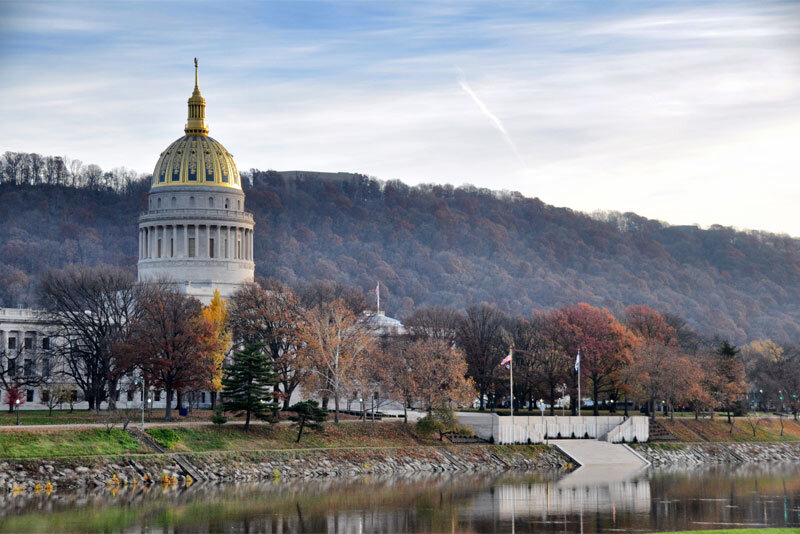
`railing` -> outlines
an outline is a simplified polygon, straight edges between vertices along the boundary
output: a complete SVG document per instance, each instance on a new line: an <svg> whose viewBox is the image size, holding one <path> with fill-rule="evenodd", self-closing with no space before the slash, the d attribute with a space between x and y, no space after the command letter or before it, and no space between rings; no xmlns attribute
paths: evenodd
<svg viewBox="0 0 800 534"><path fill-rule="evenodd" d="M140 218L157 215L172 215L184 217L195 215L200 218L210 216L219 216L253 221L253 217L252 213L241 211L227 209L209 208L202 208L199 207L195 208L153 209L140 213Z"/></svg>

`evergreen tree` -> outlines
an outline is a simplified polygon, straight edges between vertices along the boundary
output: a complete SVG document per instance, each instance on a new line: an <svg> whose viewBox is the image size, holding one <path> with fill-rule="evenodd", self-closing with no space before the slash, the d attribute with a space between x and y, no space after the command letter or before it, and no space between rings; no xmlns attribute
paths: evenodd
<svg viewBox="0 0 800 534"><path fill-rule="evenodd" d="M296 403L289 409L297 414L295 415L290 415L288 419L292 420L299 429L298 435L296 441L299 443L305 427L315 430L320 430L323 428L322 424L328 416L328 411L319 407L317 401L309 400L304 402Z"/></svg>
<svg viewBox="0 0 800 534"><path fill-rule="evenodd" d="M272 413L279 406L274 397L273 386L276 382L276 376L273 370L273 361L262 349L260 345L247 345L244 351L236 352L232 364L226 368L222 384L225 410L235 412L237 416L244 412L246 416L244 431L248 432L251 415L263 420L273 422Z"/></svg>

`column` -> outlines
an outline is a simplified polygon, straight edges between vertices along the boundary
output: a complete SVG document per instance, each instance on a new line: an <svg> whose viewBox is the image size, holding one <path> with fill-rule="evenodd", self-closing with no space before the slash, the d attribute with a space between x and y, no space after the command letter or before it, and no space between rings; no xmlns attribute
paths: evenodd
<svg viewBox="0 0 800 534"><path fill-rule="evenodd" d="M172 228L173 230L172 242L171 249L171 256L173 257L177 256L176 252L177 252L178 239L177 238L177 225L173 224Z"/></svg>
<svg viewBox="0 0 800 534"><path fill-rule="evenodd" d="M138 230L138 259L141 260L142 258L142 230L140 227Z"/></svg>
<svg viewBox="0 0 800 534"><path fill-rule="evenodd" d="M222 255L221 234L221 228L218 224L216 228L215 253L215 257L219 259Z"/></svg>
<svg viewBox="0 0 800 534"><path fill-rule="evenodd" d="M250 253L250 260L254 262L254 234L253 229L249 229L250 249L249 247Z"/></svg>
<svg viewBox="0 0 800 534"><path fill-rule="evenodd" d="M231 256L231 228L229 224L226 228L226 243L225 258L230 260Z"/></svg>
<svg viewBox="0 0 800 534"><path fill-rule="evenodd" d="M194 235L195 241L195 257L200 257L200 253L199 249L200 247L199 232L199 224L195 224L194 227L195 231Z"/></svg>

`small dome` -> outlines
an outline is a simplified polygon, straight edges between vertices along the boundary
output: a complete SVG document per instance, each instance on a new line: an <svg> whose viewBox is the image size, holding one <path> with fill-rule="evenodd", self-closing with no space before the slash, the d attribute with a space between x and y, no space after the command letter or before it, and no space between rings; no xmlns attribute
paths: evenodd
<svg viewBox="0 0 800 534"><path fill-rule="evenodd" d="M241 189L241 180L232 156L221 143L206 135L185 135L172 143L161 155L154 169L152 187L196 185L211 186L217 186Z"/></svg>
<svg viewBox="0 0 800 534"><path fill-rule="evenodd" d="M233 160L233 156L216 140L208 136L209 129L205 122L205 100L200 93L198 81L198 63L195 57L195 84L193 92L188 101L188 120L184 129L185 135L172 143L160 156L153 173L152 189L159 187L176 186L214 186L232 188L241 190L241 179Z"/></svg>

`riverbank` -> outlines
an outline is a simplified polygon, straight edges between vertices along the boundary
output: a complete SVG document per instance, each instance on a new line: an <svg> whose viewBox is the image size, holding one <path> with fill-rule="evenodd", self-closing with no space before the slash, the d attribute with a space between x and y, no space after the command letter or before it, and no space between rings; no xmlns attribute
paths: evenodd
<svg viewBox="0 0 800 534"><path fill-rule="evenodd" d="M681 466L690 466L716 464L733 464L744 463L763 464L800 462L800 442L752 442L748 443L736 442L725 442L709 443L654 443L634 444L630 446L655 467L680 465Z"/></svg>
<svg viewBox="0 0 800 534"><path fill-rule="evenodd" d="M319 449L233 451L181 454L159 454L30 459L0 462L0 489L9 492L25 493L87 487L106 487L113 488L159 484L166 486L186 486L197 481L189 473L194 471L197 478L213 481L253 481L269 479L298 479L355 477L372 474L458 472L547 471L571 469L569 459L553 448L541 445L507 447L495 445L457 445L459 446L373 447Z"/></svg>

